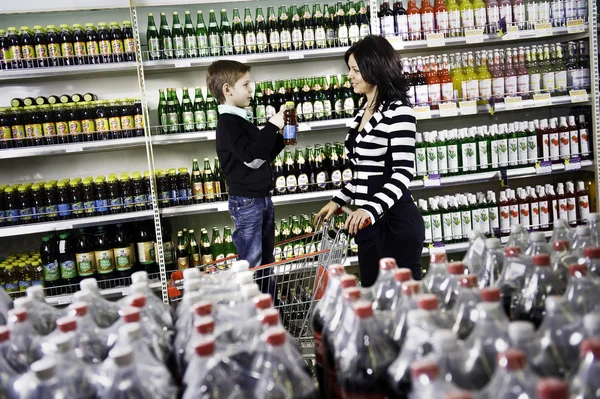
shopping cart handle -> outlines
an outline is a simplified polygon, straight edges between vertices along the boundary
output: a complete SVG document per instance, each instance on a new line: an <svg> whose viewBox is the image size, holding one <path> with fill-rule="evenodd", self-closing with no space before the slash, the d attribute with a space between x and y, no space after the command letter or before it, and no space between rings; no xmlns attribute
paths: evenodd
<svg viewBox="0 0 600 399"><path fill-rule="evenodd" d="M346 206L342 206L337 210L335 214L338 215L342 213L342 212L347 214L348 215L349 215L354 212L353 211L353 210ZM371 223L370 217L369 219L367 219L363 222L362 226L360 226L359 230L368 227Z"/></svg>

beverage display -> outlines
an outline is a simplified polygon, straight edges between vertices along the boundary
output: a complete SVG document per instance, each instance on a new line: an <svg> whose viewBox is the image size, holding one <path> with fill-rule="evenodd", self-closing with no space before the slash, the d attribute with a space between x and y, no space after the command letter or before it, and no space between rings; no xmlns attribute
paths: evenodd
<svg viewBox="0 0 600 399"><path fill-rule="evenodd" d="M249 54L310 49L322 49L352 45L371 32L367 3L361 0L357 1L339 2L335 5L319 4L286 7L281 5L277 11L269 5L265 14L262 7L257 7L254 12L247 6L244 10L244 16L242 20L238 7L233 9L231 24L228 18L228 10L222 9L220 13L220 23L217 23L217 16L214 10L210 10L206 25L202 11L197 11L195 25L191 13L186 10L184 25L180 21L178 12L173 12L171 30L169 26L166 13L160 12L160 30L157 29L153 13L148 14L147 34L148 60L191 58L238 54Z"/></svg>
<svg viewBox="0 0 600 399"><path fill-rule="evenodd" d="M0 108L0 143L0 149L18 148L23 147L87 142L138 137L144 137L144 122L140 98L131 99L98 100L97 96L91 93L87 93L83 95L77 93L72 95L28 97L23 99L18 98L12 99L10 108Z"/></svg>
<svg viewBox="0 0 600 399"><path fill-rule="evenodd" d="M199 268L207 270L214 266L222 270L228 268L232 262L231 258L237 256L237 250L233 243L232 234L232 230L230 226L224 226L222 233L218 227L213 227L210 236L207 229L201 228L197 239L194 229L184 229L177 233L177 240L175 248L169 255L176 260L167 270L184 270L188 268Z"/></svg>
<svg viewBox="0 0 600 399"><path fill-rule="evenodd" d="M32 30L29 26L13 27L8 27L6 31L2 30L2 36L0 42L0 70L7 70L56 67L61 66L72 66L95 65L103 63L113 63L132 62L136 60L136 51L132 25L131 21L123 21L121 25L117 22L110 22L110 26L104 22L98 22L97 27L92 23L68 25L64 24L47 26L35 25Z"/></svg>

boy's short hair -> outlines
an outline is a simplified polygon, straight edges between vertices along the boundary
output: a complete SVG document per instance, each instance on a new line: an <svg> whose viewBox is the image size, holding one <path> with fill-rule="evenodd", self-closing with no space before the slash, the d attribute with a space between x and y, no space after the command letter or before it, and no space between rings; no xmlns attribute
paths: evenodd
<svg viewBox="0 0 600 399"><path fill-rule="evenodd" d="M218 103L222 104L225 103L225 98L223 92L223 85L226 83L233 87L238 80L245 74L251 70L252 67L239 62L230 60L220 60L212 63L208 68L206 80L208 88Z"/></svg>

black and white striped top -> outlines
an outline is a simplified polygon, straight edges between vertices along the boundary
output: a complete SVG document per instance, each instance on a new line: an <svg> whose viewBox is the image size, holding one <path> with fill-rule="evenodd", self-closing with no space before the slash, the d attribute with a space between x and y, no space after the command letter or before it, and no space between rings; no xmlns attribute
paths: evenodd
<svg viewBox="0 0 600 399"><path fill-rule="evenodd" d="M364 111L364 107L358 112L346 138L345 145L348 151L348 156L354 167L353 179L338 192L332 200L340 206L351 203L361 208L369 213L373 224L378 220L397 202L413 201L408 187L415 174L415 148L416 118L412 109L401 102L397 101L391 103L383 104L373 115L361 131L356 132L360 124Z"/></svg>

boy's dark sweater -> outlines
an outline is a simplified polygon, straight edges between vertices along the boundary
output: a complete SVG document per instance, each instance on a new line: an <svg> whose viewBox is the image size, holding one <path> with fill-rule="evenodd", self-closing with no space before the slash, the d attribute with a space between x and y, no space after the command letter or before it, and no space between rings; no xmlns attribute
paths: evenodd
<svg viewBox="0 0 600 399"><path fill-rule="evenodd" d="M233 114L224 113L219 115L216 133L216 145L217 153L229 190L229 195L253 198L260 198L267 197L273 185L273 180L271 164L284 147L283 137L279 132L279 128L273 124L268 122L264 127L260 129L241 117Z"/></svg>

